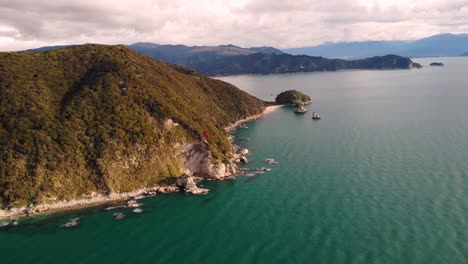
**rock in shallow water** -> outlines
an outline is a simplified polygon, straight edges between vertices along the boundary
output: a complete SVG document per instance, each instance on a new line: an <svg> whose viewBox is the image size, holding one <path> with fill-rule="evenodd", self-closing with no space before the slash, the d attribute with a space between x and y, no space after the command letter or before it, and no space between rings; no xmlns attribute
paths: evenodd
<svg viewBox="0 0 468 264"><path fill-rule="evenodd" d="M197 187L193 177L192 177L188 175L181 175L177 180L176 185L182 188L183 188L186 193L190 193L196 195L200 194L204 194L208 193L209 190L204 188L201 188Z"/></svg>

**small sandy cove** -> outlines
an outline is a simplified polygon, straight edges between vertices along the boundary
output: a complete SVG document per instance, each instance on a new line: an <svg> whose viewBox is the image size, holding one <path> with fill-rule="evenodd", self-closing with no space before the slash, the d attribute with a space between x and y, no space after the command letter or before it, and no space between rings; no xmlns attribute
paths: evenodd
<svg viewBox="0 0 468 264"><path fill-rule="evenodd" d="M250 116L244 119L239 120L227 127L225 129L229 131L232 130L241 124L246 122L254 120L261 117L262 116L270 113L281 107L285 106L283 105L273 105L271 106L267 106L261 114Z"/></svg>

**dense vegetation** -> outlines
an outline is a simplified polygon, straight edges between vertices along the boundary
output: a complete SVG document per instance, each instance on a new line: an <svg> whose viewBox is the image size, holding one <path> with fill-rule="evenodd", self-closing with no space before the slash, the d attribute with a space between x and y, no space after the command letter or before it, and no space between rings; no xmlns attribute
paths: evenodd
<svg viewBox="0 0 468 264"><path fill-rule="evenodd" d="M303 55L295 56L287 54L283 54L277 55L273 54L255 53L255 54L239 56L228 56L220 57L215 60L206 61L198 64L185 65L208 75L254 74L288 73L303 72L328 71L332 71L352 69L409 69L417 66L410 59L394 55L389 55L381 57L376 57L352 61L337 59L328 59L320 57L312 57Z"/></svg>
<svg viewBox="0 0 468 264"><path fill-rule="evenodd" d="M200 140L207 142L214 158L220 162L225 162L230 158L232 149L224 127L239 119L263 111L264 103L229 84L205 77L189 69L156 61L122 46L86 45L35 53L23 52L0 53L0 207L14 206L74 198L80 196L96 193L129 191L140 187L152 185L168 177L180 175L181 161L174 146L179 143ZM166 122L170 117L178 126L168 127Z"/></svg>
<svg viewBox="0 0 468 264"><path fill-rule="evenodd" d="M311 97L301 92L294 90L288 90L277 95L275 102L276 104L287 105L295 105L299 103L306 103L311 101Z"/></svg>

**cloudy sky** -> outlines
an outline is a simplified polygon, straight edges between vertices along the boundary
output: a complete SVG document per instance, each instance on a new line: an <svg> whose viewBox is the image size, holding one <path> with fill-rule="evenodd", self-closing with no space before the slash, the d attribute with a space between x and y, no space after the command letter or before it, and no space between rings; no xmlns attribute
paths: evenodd
<svg viewBox="0 0 468 264"><path fill-rule="evenodd" d="M169 44L203 45L234 44L242 46L260 46L267 45L281 48L317 45L326 42L376 40L406 40L419 38L441 33L468 33L468 0L299 0L289 1L265 0L95 0L0 0L0 51L17 50L48 45L90 43L125 44L141 41Z"/></svg>

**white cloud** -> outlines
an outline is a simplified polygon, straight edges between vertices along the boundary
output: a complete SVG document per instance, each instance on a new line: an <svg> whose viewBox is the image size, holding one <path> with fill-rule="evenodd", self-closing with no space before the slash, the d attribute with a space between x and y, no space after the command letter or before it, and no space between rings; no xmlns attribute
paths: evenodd
<svg viewBox="0 0 468 264"><path fill-rule="evenodd" d="M196 45L213 45L230 43L245 46L271 45L282 48L312 45L335 41L414 39L435 34L451 32L456 33L468 32L468 0L400 0L388 1L366 0L305 0L287 1L265 0L210 0L204 1L182 0L138 0L128 1L106 0L57 0L51 1L29 0L0 0L0 50L16 50L47 45L82 43L104 43L113 44L146 41L161 43Z"/></svg>

